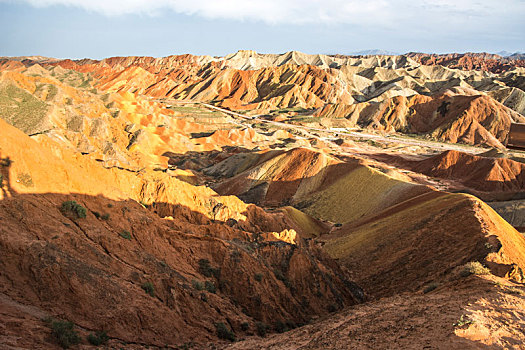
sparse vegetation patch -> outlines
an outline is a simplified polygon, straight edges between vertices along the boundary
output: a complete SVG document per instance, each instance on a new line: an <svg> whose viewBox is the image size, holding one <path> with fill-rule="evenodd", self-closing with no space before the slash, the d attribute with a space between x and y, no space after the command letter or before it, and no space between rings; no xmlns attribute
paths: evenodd
<svg viewBox="0 0 525 350"><path fill-rule="evenodd" d="M235 335L232 330L229 329L224 323L220 322L215 324L217 332L217 336L221 339L230 340L228 341L234 342L236 339Z"/></svg>
<svg viewBox="0 0 525 350"><path fill-rule="evenodd" d="M154 295L154 287L152 283L151 282L147 282L143 284L142 284L141 288L148 294L153 297Z"/></svg>
<svg viewBox="0 0 525 350"><path fill-rule="evenodd" d="M125 230L123 231L119 234L120 236L121 237L128 240L131 240L131 233L128 231Z"/></svg>
<svg viewBox="0 0 525 350"><path fill-rule="evenodd" d="M479 262L475 261L473 261L465 264L459 274L463 277L467 277L471 275L485 275L490 274L490 270Z"/></svg>
<svg viewBox="0 0 525 350"><path fill-rule="evenodd" d="M74 323L68 321L54 320L50 318L44 320L51 329L53 336L57 342L62 348L66 349L73 345L80 343L81 339L78 333L74 328Z"/></svg>
<svg viewBox="0 0 525 350"><path fill-rule="evenodd" d="M109 338L105 331L98 331L95 333L90 333L87 337L88 342L93 345L98 346L105 344L109 339Z"/></svg>
<svg viewBox="0 0 525 350"><path fill-rule="evenodd" d="M466 315L461 315L457 322L453 324L456 327L464 327L474 323L474 321L467 318Z"/></svg>
<svg viewBox="0 0 525 350"><path fill-rule="evenodd" d="M198 263L199 265L199 272L205 276L207 277L211 277L213 276L218 278L220 274L220 269L216 268L213 268L210 264L209 260L205 259L200 259Z"/></svg>
<svg viewBox="0 0 525 350"><path fill-rule="evenodd" d="M75 216L78 218L85 218L86 216L86 209L81 205L75 201L67 201L62 203L61 208L62 213L67 216Z"/></svg>

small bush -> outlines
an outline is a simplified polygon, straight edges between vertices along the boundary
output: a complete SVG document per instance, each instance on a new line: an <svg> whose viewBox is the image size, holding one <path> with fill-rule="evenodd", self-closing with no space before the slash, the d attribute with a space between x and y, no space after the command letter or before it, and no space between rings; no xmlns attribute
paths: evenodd
<svg viewBox="0 0 525 350"><path fill-rule="evenodd" d="M113 206L114 205L110 203L108 204L107 205L108 208L112 208Z"/></svg>
<svg viewBox="0 0 525 350"><path fill-rule="evenodd" d="M259 282L262 281L263 275L262 273L257 273L257 275L256 273L254 277L255 279L255 280Z"/></svg>
<svg viewBox="0 0 525 350"><path fill-rule="evenodd" d="M131 240L131 233L128 231L125 230L123 231L119 234L120 236L121 237L128 240Z"/></svg>
<svg viewBox="0 0 525 350"><path fill-rule="evenodd" d="M93 211L93 215L98 219L102 216L101 215L99 212L95 211Z"/></svg>
<svg viewBox="0 0 525 350"><path fill-rule="evenodd" d="M104 344L109 340L109 338L106 333L105 331L97 331L95 334L91 333L87 336L87 339L90 344L97 346Z"/></svg>
<svg viewBox="0 0 525 350"><path fill-rule="evenodd" d="M193 281L192 279L192 284L193 288L199 291L205 290L204 289L204 284L200 281L194 279Z"/></svg>
<svg viewBox="0 0 525 350"><path fill-rule="evenodd" d="M209 281L205 281L205 288L208 292L212 293L216 293L216 288L213 282Z"/></svg>
<svg viewBox="0 0 525 350"><path fill-rule="evenodd" d="M111 214L106 213L100 217L102 218L102 219L107 221L108 219L109 221L110 215Z"/></svg>
<svg viewBox="0 0 525 350"><path fill-rule="evenodd" d="M24 173L18 174L17 181L26 187L32 187L34 186L32 178L30 174Z"/></svg>
<svg viewBox="0 0 525 350"><path fill-rule="evenodd" d="M201 259L198 261L199 267L199 272L205 276L210 277L214 276L218 278L220 274L220 269L213 268L210 264L209 260L205 259Z"/></svg>
<svg viewBox="0 0 525 350"><path fill-rule="evenodd" d="M482 265L480 262L474 261L473 262L469 262L464 265L460 273L461 277L467 277L471 275L485 275L490 274L490 270Z"/></svg>
<svg viewBox="0 0 525 350"><path fill-rule="evenodd" d="M256 325L256 331L259 336L264 337L266 336L268 330L268 326L265 324L261 322L257 322Z"/></svg>
<svg viewBox="0 0 525 350"><path fill-rule="evenodd" d="M239 326L241 326L241 330L245 332L249 330L249 324L248 322L244 322Z"/></svg>
<svg viewBox="0 0 525 350"><path fill-rule="evenodd" d="M66 349L73 345L80 343L81 339L78 333L74 328L74 324L72 322L68 321L50 320L49 323L53 335L59 344L61 346Z"/></svg>
<svg viewBox="0 0 525 350"><path fill-rule="evenodd" d="M208 302L208 299L206 293L202 292L200 295L200 299L205 302Z"/></svg>
<svg viewBox="0 0 525 350"><path fill-rule="evenodd" d="M153 297L154 295L154 287L152 283L151 282L147 282L141 285L142 289L148 294Z"/></svg>
<svg viewBox="0 0 525 350"><path fill-rule="evenodd" d="M429 284L423 289L423 293L428 293L436 289L439 285L438 283L434 282L433 282Z"/></svg>
<svg viewBox="0 0 525 350"><path fill-rule="evenodd" d="M67 201L62 203L61 210L64 215L73 215L79 218L85 218L86 216L86 209L75 201Z"/></svg>
<svg viewBox="0 0 525 350"><path fill-rule="evenodd" d="M467 326L474 323L474 321L469 319L467 319L465 315L461 315L457 322L453 324L456 327L462 327Z"/></svg>
<svg viewBox="0 0 525 350"><path fill-rule="evenodd" d="M234 342L236 339L235 335L224 323L220 322L215 324L217 332L217 336L221 339L230 340L228 341Z"/></svg>

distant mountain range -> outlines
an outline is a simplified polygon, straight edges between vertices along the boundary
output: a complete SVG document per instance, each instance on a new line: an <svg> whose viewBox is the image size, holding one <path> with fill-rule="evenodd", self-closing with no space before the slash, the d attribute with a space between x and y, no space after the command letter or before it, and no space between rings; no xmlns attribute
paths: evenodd
<svg viewBox="0 0 525 350"><path fill-rule="evenodd" d="M495 54L505 57L507 57L515 59L522 59L525 57L525 53L523 52L514 52L514 53L507 51L500 51Z"/></svg>
<svg viewBox="0 0 525 350"><path fill-rule="evenodd" d="M400 53L398 52L394 52L385 50L377 49L371 49L367 50L364 50L352 52L351 51L350 55L364 55L362 56L369 55L400 55Z"/></svg>

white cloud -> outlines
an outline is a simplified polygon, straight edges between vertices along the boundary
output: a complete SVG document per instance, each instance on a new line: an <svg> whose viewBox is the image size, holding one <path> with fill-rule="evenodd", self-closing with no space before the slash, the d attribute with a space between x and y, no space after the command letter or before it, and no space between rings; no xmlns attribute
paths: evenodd
<svg viewBox="0 0 525 350"><path fill-rule="evenodd" d="M206 18L260 21L275 24L285 23L302 24L329 23L361 24L391 27L395 25L410 26L420 25L428 28L434 25L459 25L466 22L477 20L503 22L510 18L517 19L525 15L525 2L520 0L365 0L9 0L13 2L25 2L37 7L60 5L77 7L111 16L141 13L142 14L155 15L169 9L177 13L195 15Z"/></svg>

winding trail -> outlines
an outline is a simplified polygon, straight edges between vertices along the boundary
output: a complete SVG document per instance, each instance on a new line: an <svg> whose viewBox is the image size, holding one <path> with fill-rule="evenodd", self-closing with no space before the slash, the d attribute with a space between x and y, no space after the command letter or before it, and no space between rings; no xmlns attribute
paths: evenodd
<svg viewBox="0 0 525 350"><path fill-rule="evenodd" d="M477 154L487 152L488 148L466 145L454 144L435 141L429 141L417 139L412 139L395 135L380 135L361 131L357 132L348 129L344 131L340 130L335 130L306 126L274 121L263 119L260 115L252 116L248 116L222 108L211 105L207 103L196 101L184 100L155 99L154 102L174 104L197 104L209 109L215 110L231 116L246 121L264 123L282 128L286 128L298 131L307 132L325 133L333 137L346 137L355 138L363 140L372 140L380 143L397 144L401 144L413 146L423 147L440 151L453 150L471 154ZM326 138L321 137L314 135L308 133L308 137L326 141ZM241 122L234 122L234 124L241 125L247 127L251 127L251 125L247 125Z"/></svg>

